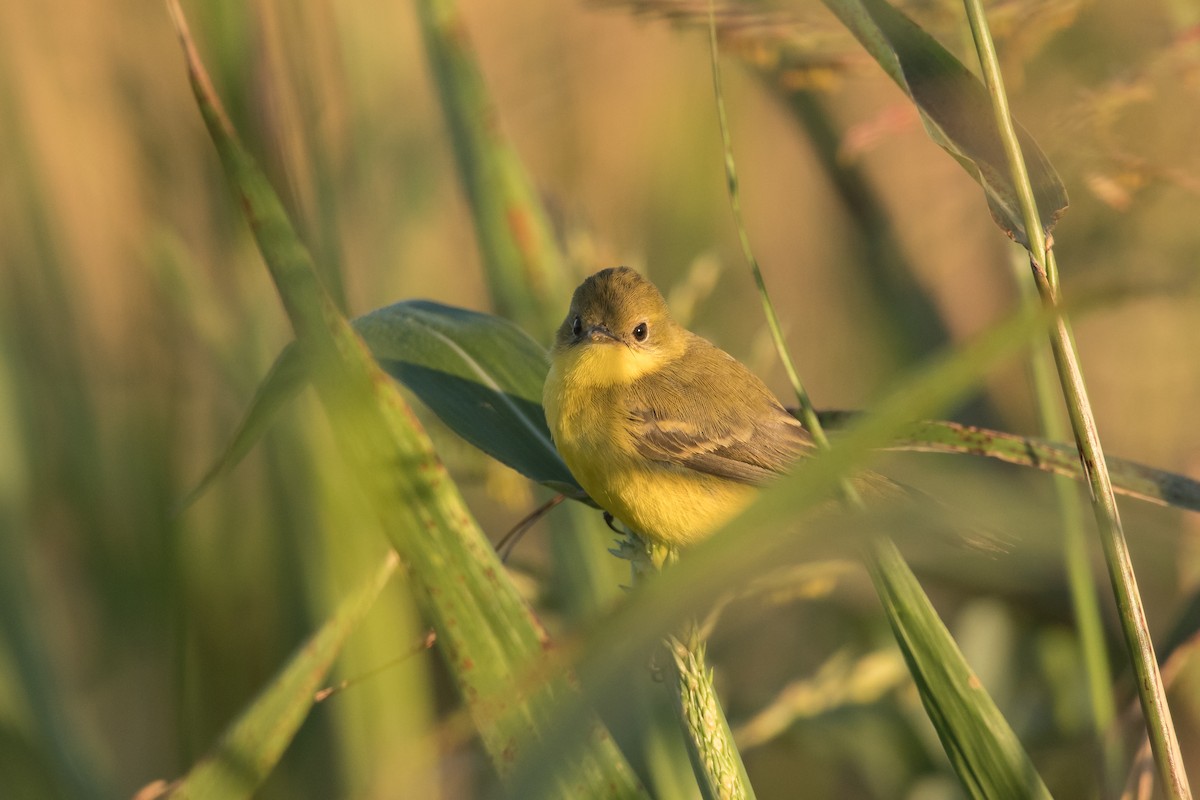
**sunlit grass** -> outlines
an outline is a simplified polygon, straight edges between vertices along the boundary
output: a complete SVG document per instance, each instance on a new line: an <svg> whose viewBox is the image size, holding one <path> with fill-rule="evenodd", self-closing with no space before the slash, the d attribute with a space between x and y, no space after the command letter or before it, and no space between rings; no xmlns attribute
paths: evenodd
<svg viewBox="0 0 1200 800"><path fill-rule="evenodd" d="M32 798L129 796L145 783L182 776L382 556L384 544L310 394L285 410L258 450L182 517L176 507L228 439L258 382L291 332L196 114L165 11L156 5L0 4L0 480L0 785ZM193 26L236 124L284 197L334 292L353 316L409 296L486 309L486 282L412 10L409 6L192 4ZM729 225L703 39L611 8L474 3L461 8L497 102L498 118L567 232L586 229L592 244L577 272L631 261L668 289L702 256L722 265L716 288L695 307L692 325L738 356L749 356L761 319ZM1056 232L1067 286L1085 274L1186 277L1198 251L1195 147L1195 63L1178 5L1112 3L1094 3L1040 51L1021 46L1026 84L1010 86L1018 112L1061 170L1074 204ZM930 549L916 565L959 641L969 634L989 688L1057 797L1079 797L1094 784L1079 768L1095 759L1081 715L1084 675L1071 645L1063 572L1044 564L1058 549L1048 481L954 459L926 480L900 460L921 487L950 488L939 499L975 508L962 484L1008 500L974 512L1039 541L988 557ZM868 317L874 296L859 262L859 234L789 115L729 61L726 71L750 231L770 279L792 351L821 407L863 407L907 365ZM436 658L427 654L368 678L318 705L258 797L482 797L496 781L477 745L437 727L457 706ZM885 209L896 239L955 341L1001 317L1016 301L1006 279L1006 243L991 225L977 188L909 120L854 157ZM1086 376L1110 453L1194 476L1200 440L1188 420L1200 394L1194 296L1142 299L1085 319L1076 327ZM760 796L787 796L801 767L811 797L900 797L923 787L953 797L948 768L910 689L899 688L798 719L744 756ZM709 653L734 728L759 714L789 682L813 676L836 653L863 660L892 641L861 574L796 604L737 607L716 630ZM1122 503L1153 632L1169 631L1195 589L1194 518ZM363 675L407 650L425 629L394 585L345 647L337 676ZM879 124L902 98L862 64L821 95L837 131ZM1030 392L1017 369L990 383L995 426L1021 433L1036 430ZM465 492L493 540L522 514L490 500L462 449L455 451ZM1196 757L1197 706L1181 691L1173 707L1186 756ZM534 602L554 631L573 627L537 595ZM536 564L547 541L539 530L523 546ZM1118 698L1131 700L1128 674L1116 675ZM766 374L783 397L781 373Z"/></svg>

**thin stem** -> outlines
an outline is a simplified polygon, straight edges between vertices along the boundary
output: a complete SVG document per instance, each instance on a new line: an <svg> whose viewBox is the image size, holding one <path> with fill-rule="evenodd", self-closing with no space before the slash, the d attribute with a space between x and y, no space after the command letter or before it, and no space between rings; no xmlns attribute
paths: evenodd
<svg viewBox="0 0 1200 800"><path fill-rule="evenodd" d="M1090 566L1082 512L1074 480L1062 475L1054 475L1053 479L1063 534L1064 560L1087 684L1096 738L1102 749L1104 762L1103 779L1105 788L1119 785L1118 771L1122 750L1119 730L1113 725L1116 714L1111 667L1106 650L1104 632L1097 590ZM1030 370L1042 434L1051 440L1062 441L1067 437L1067 427L1054 383L1054 367L1050 352L1044 346L1031 351ZM1023 259L1014 259L1014 275L1024 303L1031 306L1038 301L1034 288L1023 279L1024 268Z"/></svg>
<svg viewBox="0 0 1200 800"><path fill-rule="evenodd" d="M743 254L754 279L776 350L796 396L801 420L820 450L828 450L830 445L811 400L796 370L785 340L777 313L768 293L763 275L750 244L747 228L741 210L740 189L723 95L715 21L714 0L709 1L709 21L710 57L719 125L722 138L724 161L731 207ZM848 478L841 481L842 494L851 507L860 510L866 509L858 491Z"/></svg>
<svg viewBox="0 0 1200 800"><path fill-rule="evenodd" d="M743 253L753 275L775 346L798 401L802 421L820 449L828 449L830 445L789 353L778 316L770 299L761 270L751 248L741 209L739 186L721 85L721 77L716 34L714 0L709 1L709 43L714 87L730 202ZM698 738L690 717L684 713L684 727L688 735L688 747L698 774L705 774L711 781L715 768L724 763L719 756L731 756L738 769L733 775L746 796L753 797L753 791L736 745L730 755L722 750L710 754L707 762L697 760L706 753L696 748L704 739ZM672 642L672 651L675 656L676 687L680 694L679 710L685 713L689 709L687 688L690 684L711 687L711 674L705 674L703 668L703 649L699 649L699 661L680 660L678 642ZM716 697L714 693L709 697L692 697L691 709L715 708L720 725L712 734L714 740L732 742L732 735ZM845 480L842 484L847 501L860 510L863 506L860 497L849 481ZM706 792L710 787L702 781L701 788ZM698 664L701 673L694 675Z"/></svg>
<svg viewBox="0 0 1200 800"><path fill-rule="evenodd" d="M1124 637L1131 660L1152 749L1168 797L1182 799L1192 796L1146 619L1097 429L1086 391L1069 323L1060 316L1050 339L1059 376L1067 401L1067 408L1091 491L1093 508L1100 528L1102 545ZM1039 292L1046 302L1051 290L1047 277L1035 269Z"/></svg>
<svg viewBox="0 0 1200 800"><path fill-rule="evenodd" d="M1060 314L1051 337L1051 344L1071 423L1084 470L1088 478L1093 509L1099 527L1105 559L1118 608L1120 622L1136 678L1137 687L1155 759L1168 798L1191 798L1191 793L1146 620L1093 413L1087 395L1069 323ZM1008 108L1000 69L981 0L964 0L1000 135L1019 195L1031 252L1030 261L1038 293L1045 307L1057 309L1059 305L1056 263L1052 252L1047 250L1029 179Z"/></svg>
<svg viewBox="0 0 1200 800"><path fill-rule="evenodd" d="M710 20L709 31L712 72L720 132L722 139L725 170L731 207L742 250L755 282L775 347L797 399L802 421L821 449L828 449L829 443L818 419L808 394L795 368L782 331L782 326L770 297L759 265L751 247L741 208L739 183L732 148L731 137L723 97L713 2L710 0Z"/></svg>

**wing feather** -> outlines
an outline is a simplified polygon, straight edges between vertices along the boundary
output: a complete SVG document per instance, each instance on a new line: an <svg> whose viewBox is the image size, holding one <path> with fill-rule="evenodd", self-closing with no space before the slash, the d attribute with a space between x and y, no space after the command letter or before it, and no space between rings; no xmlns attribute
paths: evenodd
<svg viewBox="0 0 1200 800"><path fill-rule="evenodd" d="M653 392L648 385L633 385L627 415L638 453L648 459L745 484L760 485L786 471L795 460L813 447L811 437L799 422L783 408L762 382L735 359L699 337L693 337L683 361L670 368L673 374L654 378ZM713 396L713 386L736 386L743 396L731 404ZM671 394L663 396L662 386L672 386Z"/></svg>

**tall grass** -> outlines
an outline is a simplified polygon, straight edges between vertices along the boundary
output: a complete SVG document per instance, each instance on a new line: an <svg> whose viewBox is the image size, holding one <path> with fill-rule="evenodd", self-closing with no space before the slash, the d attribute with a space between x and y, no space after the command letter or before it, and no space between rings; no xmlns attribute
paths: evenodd
<svg viewBox="0 0 1200 800"><path fill-rule="evenodd" d="M0 588L0 796L127 797L149 782L185 775L383 559L389 546L312 393L285 407L257 449L182 515L178 505L224 445L272 359L293 336L194 108L167 15L153 4L64 2L43 6L9 2L0 11ZM412 7L281 3L187 5L198 43L237 129L283 199L335 303L352 316L409 297L495 310ZM521 2L461 6L502 127L553 214L554 230L578 273L627 261L669 289L702 257L723 265L716 292L698 305L692 326L752 363L763 327L729 219L702 38L617 9ZM1194 149L1196 55L1178 4L1098 2L1055 18L1050 42L996 26L1012 104L1059 169L1074 204L1054 233L1068 299L1094 281L1186 285L1199 247ZM1053 491L1044 476L958 456L891 456L881 466L1005 538L1005 548L989 554L901 536L902 550L1055 797L1096 796L1095 753L1083 661L1072 636ZM910 685L841 698L809 714L777 695L790 685L831 680L818 670L837 653L862 671L896 651L863 572L816 565L806 581L733 601L714 630L707 656L733 729L768 708L791 709L792 721L741 753L758 796L832 797L957 796L954 776ZM919 356L887 337L854 214L772 88L797 71L763 74L773 48L747 24L731 33L755 75L724 63L748 228L765 265L791 350L820 406L869 408ZM403 576L393 580L346 642L329 681L363 676L311 710L257 797L480 797L500 784L437 652L412 653L425 631ZM771 31L836 32L829 38L783 37L791 53L831 65L832 82L808 83L857 167L953 344L997 321L1017 302L1005 276L1008 253L974 185L897 109L904 102L828 17L772 21ZM1108 453L1192 475L1200 442L1188 420L1200 390L1193 293L1143 294L1078 318L1075 337ZM669 583L591 629L550 592L547 532L538 527L514 558L516 585L601 698L606 725L623 745L640 722L621 711L631 693L661 701L664 691L620 645L637 628L632 610L682 620L719 587L737 540L720 542ZM1197 588L1193 516L1121 501L1152 635L1176 629ZM473 514L494 540L533 506L526 483L463 444L418 406ZM1038 415L1016 360L990 370L985 388L996 428L1032 433ZM1186 652L1168 692L1185 763L1197 761L1194 678ZM658 796L690 796L673 759L655 759L625 752ZM788 545L793 556L845 556L838 526ZM961 18L921 17L948 47L966 43ZM1119 709L1135 701L1130 673L1114 658ZM1111 606L1102 599L1105 645L1120 646ZM606 683L631 667L650 687ZM763 372L784 397L782 374Z"/></svg>

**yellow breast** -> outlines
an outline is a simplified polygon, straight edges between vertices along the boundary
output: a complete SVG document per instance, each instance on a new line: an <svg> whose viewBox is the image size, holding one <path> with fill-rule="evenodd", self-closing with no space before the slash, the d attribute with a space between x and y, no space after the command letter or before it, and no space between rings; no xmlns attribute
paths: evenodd
<svg viewBox="0 0 1200 800"><path fill-rule="evenodd" d="M754 489L683 467L650 460L637 453L636 433L630 426L627 410L626 389L635 377L654 368L622 345L597 344L580 346L556 352L544 389L543 400L547 421L558 450L579 484L599 505L642 535L672 545L688 544L705 536L741 509L753 497Z"/></svg>

